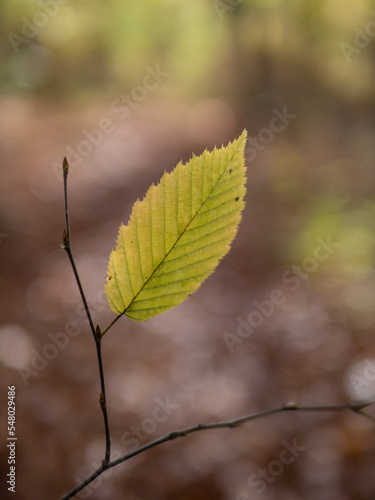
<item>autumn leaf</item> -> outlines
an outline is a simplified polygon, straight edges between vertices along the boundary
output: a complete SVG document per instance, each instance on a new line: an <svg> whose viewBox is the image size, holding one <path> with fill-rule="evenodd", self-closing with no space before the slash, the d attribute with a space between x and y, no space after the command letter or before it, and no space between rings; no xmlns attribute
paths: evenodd
<svg viewBox="0 0 375 500"><path fill-rule="evenodd" d="M124 314L135 320L146 320L181 303L187 296L194 292L213 271L229 250L238 228L244 206L245 184L245 172L244 151L247 134L245 129L240 137L224 147L195 156L185 164L179 163L171 173L165 173L158 184L150 187L143 200L135 202L128 225L120 225L116 248L110 255L105 290L110 307L118 315Z"/></svg>

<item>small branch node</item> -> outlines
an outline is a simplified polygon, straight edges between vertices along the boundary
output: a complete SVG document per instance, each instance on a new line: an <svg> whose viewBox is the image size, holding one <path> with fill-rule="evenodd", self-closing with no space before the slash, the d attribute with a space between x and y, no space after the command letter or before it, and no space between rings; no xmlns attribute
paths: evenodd
<svg viewBox="0 0 375 500"><path fill-rule="evenodd" d="M292 401L291 401L287 403L286 402L285 408L291 409L291 410L295 409L296 411L298 408L298 406L296 402Z"/></svg>
<svg viewBox="0 0 375 500"><path fill-rule="evenodd" d="M105 408L106 404L105 406L105 398L103 392L101 392L99 398L99 402L102 409Z"/></svg>
<svg viewBox="0 0 375 500"><path fill-rule="evenodd" d="M63 237L62 235L63 243L62 247L65 251L66 250L69 248L69 242L70 244L69 237L69 236L66 229L64 229L63 232Z"/></svg>

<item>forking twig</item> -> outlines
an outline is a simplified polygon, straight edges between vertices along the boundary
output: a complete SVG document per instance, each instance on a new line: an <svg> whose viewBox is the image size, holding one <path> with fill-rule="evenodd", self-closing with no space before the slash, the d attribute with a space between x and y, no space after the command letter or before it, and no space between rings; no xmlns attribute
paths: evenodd
<svg viewBox="0 0 375 500"><path fill-rule="evenodd" d="M250 421L264 417L284 412L293 411L316 412L330 412L350 410L375 421L375 417L363 410L371 405L375 404L375 400L369 401L362 401L338 405L316 406L299 406L295 403L290 403L271 409L261 411L226 421L211 423L199 424L183 429L173 431L148 443L129 453L115 460L110 461L111 447L111 442L106 401L105 383L102 360L101 345L103 336L123 314L118 315L105 330L101 331L99 325L95 327L89 309L71 250L67 190L67 181L69 166L66 158L64 158L63 165L65 212L66 226L63 233L63 243L62 248L67 252L73 271L96 346L99 370L101 391L99 397L100 406L103 414L105 430L105 455L100 466L80 484L60 499L68 500L76 495L105 471L116 466L133 457L165 442L196 432L209 429L228 428L233 428Z"/></svg>

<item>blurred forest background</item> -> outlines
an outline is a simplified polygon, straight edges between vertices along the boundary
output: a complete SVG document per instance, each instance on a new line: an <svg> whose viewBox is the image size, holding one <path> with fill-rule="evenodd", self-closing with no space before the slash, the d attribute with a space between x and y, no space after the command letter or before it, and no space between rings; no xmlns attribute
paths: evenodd
<svg viewBox="0 0 375 500"><path fill-rule="evenodd" d="M233 139L246 127L250 136L246 153L248 168L247 204L237 239L216 272L184 304L143 324L122 317L104 339L103 350L114 457L172 430L202 422L229 419L296 400L300 405L333 404L375 397L375 283L374 262L375 170L375 1L304 0L2 0L0 4L0 184L0 259L2 268L0 326L1 431L1 498L21 500L59 499L98 466L105 450L95 350L67 257L60 247L64 223L62 182L59 167L66 154L71 164L69 192L73 252L95 321L104 329L113 318L103 292L108 258L121 222L127 222L134 201L180 161ZM237 428L203 432L162 445L115 468L80 494L76 498L143 500L374 500L375 437L373 421L351 412L330 413L292 413L268 417ZM17 386L17 494L7 493L6 395L9 384ZM247 337L249 315L277 289L286 297ZM304 447L292 463L280 464L285 442ZM267 470L264 492L259 485L259 469ZM322 241L334 244L322 251Z"/></svg>

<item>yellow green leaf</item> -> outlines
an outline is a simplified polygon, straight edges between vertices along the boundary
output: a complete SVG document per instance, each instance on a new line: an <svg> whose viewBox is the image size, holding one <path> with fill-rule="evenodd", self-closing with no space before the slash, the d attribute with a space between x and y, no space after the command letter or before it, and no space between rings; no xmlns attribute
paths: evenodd
<svg viewBox="0 0 375 500"><path fill-rule="evenodd" d="M159 184L150 186L143 200L135 202L128 225L120 225L116 249L110 254L105 292L111 309L119 315L124 313L133 320L146 320L177 305L198 288L205 278L210 275L227 252L236 234L244 205L245 185L245 172L244 151L247 134L245 129L240 137L224 147L195 156L185 164L179 163L171 173L164 173Z"/></svg>

